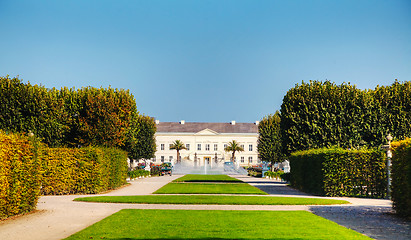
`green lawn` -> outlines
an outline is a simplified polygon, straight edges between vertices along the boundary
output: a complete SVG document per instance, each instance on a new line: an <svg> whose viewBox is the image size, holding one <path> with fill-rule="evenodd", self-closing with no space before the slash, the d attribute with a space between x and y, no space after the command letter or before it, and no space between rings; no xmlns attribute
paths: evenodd
<svg viewBox="0 0 411 240"><path fill-rule="evenodd" d="M123 203L153 204L205 204L228 205L321 205L342 204L346 204L350 202L339 200L316 198L307 198L285 197L255 196L237 196L193 195L138 195L136 196L106 196L90 197L76 198L75 201L98 202Z"/></svg>
<svg viewBox="0 0 411 240"><path fill-rule="evenodd" d="M66 239L283 239L334 239L338 240L355 239L371 239L354 231L343 227L335 223L305 211L212 211L190 210L148 210L126 209L118 212L87 228L71 236Z"/></svg>
<svg viewBox="0 0 411 240"><path fill-rule="evenodd" d="M266 193L257 188L246 183L173 183L173 182L166 185L154 192L154 194L253 194L266 195Z"/></svg>
<svg viewBox="0 0 411 240"><path fill-rule="evenodd" d="M192 174L188 174L175 180L172 182L242 182L241 180L225 175L206 175Z"/></svg>

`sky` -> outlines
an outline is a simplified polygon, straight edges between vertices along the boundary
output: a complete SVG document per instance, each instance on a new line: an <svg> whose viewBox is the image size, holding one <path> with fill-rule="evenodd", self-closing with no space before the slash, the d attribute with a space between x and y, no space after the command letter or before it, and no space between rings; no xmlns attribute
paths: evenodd
<svg viewBox="0 0 411 240"><path fill-rule="evenodd" d="M303 81L316 80L324 81L329 80L338 84L348 82L362 89L372 89L379 85L391 85L395 79L402 81L411 81L411 0L356 0L352 1L320 0L155 0L123 0L41 1L0 0L0 76L18 77L24 81L50 88L73 87L78 88L90 86L129 89L135 98L139 112L165 122L184 120L188 122L255 122L280 109L283 98L287 91Z"/></svg>

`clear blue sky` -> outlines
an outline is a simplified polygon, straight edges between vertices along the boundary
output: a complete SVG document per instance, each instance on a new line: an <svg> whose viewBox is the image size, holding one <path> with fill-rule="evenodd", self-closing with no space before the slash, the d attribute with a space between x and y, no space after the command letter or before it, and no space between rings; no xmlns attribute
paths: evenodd
<svg viewBox="0 0 411 240"><path fill-rule="evenodd" d="M302 0L263 1L219 0L212 1L200 0L175 1L169 0L124 1L120 0L104 1L36 1L0 0L0 76L17 76L34 84L40 84L49 88L94 86L130 89L136 100L139 112L165 121L227 122L233 120L240 122L252 122L280 109L283 97L289 89L304 80L330 80L337 83L350 82L362 89L373 88L377 85L390 85L396 78L402 81L411 81L411 0L318 1Z"/></svg>

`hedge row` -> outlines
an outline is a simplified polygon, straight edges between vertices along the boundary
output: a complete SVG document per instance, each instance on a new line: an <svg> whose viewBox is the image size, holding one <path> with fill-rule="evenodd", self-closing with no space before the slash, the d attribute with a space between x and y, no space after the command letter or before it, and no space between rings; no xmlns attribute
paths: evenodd
<svg viewBox="0 0 411 240"><path fill-rule="evenodd" d="M377 147L385 143L385 137L389 133L397 139L403 139L411 134L411 82L396 82L390 86L377 87L373 90L361 90L350 84L337 85L331 82L311 81L296 86L288 91L284 97L281 107L281 127L280 131L284 153L288 155L295 151L334 146L339 146L344 148Z"/></svg>
<svg viewBox="0 0 411 240"><path fill-rule="evenodd" d="M0 129L9 132L16 133L23 132L27 133L31 131L46 144L51 147L103 146L120 148L126 150L133 159L153 157L156 148L154 135L156 131L156 126L152 118L139 115L134 97L128 90L121 89L88 87L79 89L70 89L65 87L59 90L36 85L26 84L17 78L11 78L7 77L0 77Z"/></svg>
<svg viewBox="0 0 411 240"><path fill-rule="evenodd" d="M126 183L127 174L127 152L113 148L94 147L78 148L48 148L33 137L26 137L20 134L6 134L0 130L0 219L34 210L40 193L46 195L53 194L96 193L116 188Z"/></svg>
<svg viewBox="0 0 411 240"><path fill-rule="evenodd" d="M382 198L386 196L387 185L386 180L386 161L384 152L378 149L356 150L346 150L339 148L322 148L296 152L290 155L291 178L290 180L292 186L303 191L318 195L335 196L357 196Z"/></svg>
<svg viewBox="0 0 411 240"><path fill-rule="evenodd" d="M20 135L8 135L1 131L0 132L0 219L6 218L11 216L28 212L36 208L39 192L40 181L38 172L40 163L37 152L37 143L33 142L28 138Z"/></svg>
<svg viewBox="0 0 411 240"><path fill-rule="evenodd" d="M117 188L125 184L127 175L127 155L124 151L113 148L93 147L87 147L85 148L46 148L42 150L41 171L41 193L45 195L50 195L71 194L82 193L86 194L93 193L97 193Z"/></svg>
<svg viewBox="0 0 411 240"><path fill-rule="evenodd" d="M393 206L396 211L399 215L411 218L411 137L402 141L394 142L391 145L393 151L392 166L392 194Z"/></svg>
<svg viewBox="0 0 411 240"><path fill-rule="evenodd" d="M143 169L138 169L136 170L128 171L128 176L131 180L136 178L143 177L148 177L150 175L150 171L147 171Z"/></svg>

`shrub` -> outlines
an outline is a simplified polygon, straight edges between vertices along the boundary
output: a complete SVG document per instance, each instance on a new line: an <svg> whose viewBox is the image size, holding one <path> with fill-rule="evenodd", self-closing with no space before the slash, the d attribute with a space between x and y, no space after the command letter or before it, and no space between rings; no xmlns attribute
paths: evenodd
<svg viewBox="0 0 411 240"><path fill-rule="evenodd" d="M392 193L393 207L400 216L411 218L411 138L408 138L402 141L394 142L391 145L393 151L392 166Z"/></svg>
<svg viewBox="0 0 411 240"><path fill-rule="evenodd" d="M19 214L25 213L35 209L39 195L39 175L38 171L39 167L38 141L16 134L7 134L1 131L0 132L0 219Z"/></svg>
<svg viewBox="0 0 411 240"><path fill-rule="evenodd" d="M150 171L148 171L141 169L136 169L138 170L128 171L128 177L131 179L133 179L141 177L146 177L150 175Z"/></svg>
<svg viewBox="0 0 411 240"><path fill-rule="evenodd" d="M384 151L377 149L355 150L346 150L339 148L322 148L296 152L290 155L291 179L291 185L303 191L319 195L334 196L353 196L376 197L382 198L386 196L386 162Z"/></svg>
<svg viewBox="0 0 411 240"><path fill-rule="evenodd" d="M120 187L126 182L127 170L127 153L121 150L113 148L86 147L74 149L68 148L43 148L42 169L42 185L41 192L46 195L51 194L58 195L62 194L91 193L97 193Z"/></svg>
<svg viewBox="0 0 411 240"><path fill-rule="evenodd" d="M400 139L411 135L411 81L401 83L396 80L391 86L377 87L373 90L361 90L352 85L344 83L340 85L327 81L323 82L317 81L303 82L288 91L283 100L281 107L281 118L280 129L283 151L287 156L295 151L334 146L339 146L345 148L359 148L363 146L378 147L383 143L388 132Z"/></svg>

